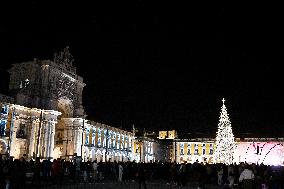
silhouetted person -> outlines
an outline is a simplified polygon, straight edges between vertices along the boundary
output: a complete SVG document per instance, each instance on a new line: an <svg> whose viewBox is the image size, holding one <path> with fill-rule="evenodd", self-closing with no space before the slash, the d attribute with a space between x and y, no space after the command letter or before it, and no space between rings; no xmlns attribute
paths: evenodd
<svg viewBox="0 0 284 189"><path fill-rule="evenodd" d="M246 163L245 168L241 173L239 178L239 182L242 183L243 183L243 188L246 189L250 189L254 188L254 183L253 183L255 176L252 170L251 171L251 167L247 164Z"/></svg>
<svg viewBox="0 0 284 189"><path fill-rule="evenodd" d="M138 167L137 176L139 185L139 189L141 189L141 185L143 185L144 189L147 189L146 184L146 174L145 167L143 163L139 163Z"/></svg>
<svg viewBox="0 0 284 189"><path fill-rule="evenodd" d="M36 184L35 183L39 185L41 184L40 171L41 173L41 165L40 158L38 157L36 157L36 159L34 163L34 173L33 177L32 184Z"/></svg>

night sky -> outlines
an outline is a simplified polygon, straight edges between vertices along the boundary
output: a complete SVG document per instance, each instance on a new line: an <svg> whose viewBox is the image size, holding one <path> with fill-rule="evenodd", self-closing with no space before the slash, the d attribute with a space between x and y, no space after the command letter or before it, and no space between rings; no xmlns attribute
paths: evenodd
<svg viewBox="0 0 284 189"><path fill-rule="evenodd" d="M1 84L0 93L7 94L8 88L9 76L6 71L12 63L27 61L35 58L52 60L54 52L61 50L68 45L75 60L74 64L77 69L77 74L83 77L86 84L83 93L83 104L89 119L130 130L133 124L140 129L155 130L177 129L180 134L207 134L215 136L223 98L224 96L235 136L283 136L284 132L283 109L284 102L283 93L283 70L280 66L283 62L283 49L279 48L283 45L283 32L280 18L284 17L277 10L269 12L261 9L252 9L246 6L227 7L222 5L208 6L187 6L180 4L159 4L147 3L140 1L109 3L83 4L45 4L34 1L28 4L8 5L1 9L10 10L8 13L1 11L0 40L0 54Z"/></svg>

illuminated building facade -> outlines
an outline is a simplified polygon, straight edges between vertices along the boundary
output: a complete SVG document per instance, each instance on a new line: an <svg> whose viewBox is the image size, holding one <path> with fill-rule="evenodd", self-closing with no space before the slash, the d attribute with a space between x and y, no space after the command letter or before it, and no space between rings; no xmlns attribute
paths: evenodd
<svg viewBox="0 0 284 189"><path fill-rule="evenodd" d="M233 163L239 164L239 163L243 162L259 164L272 165L280 165L284 166L284 138L245 138L241 139L239 138L235 138L235 143L233 151ZM175 161L179 163L185 162L190 163L197 162L195 161L206 163L214 163L214 155L216 148L215 138L198 138L194 139L187 139L189 140L181 139L177 139L172 146L171 150L174 152L170 160Z"/></svg>
<svg viewBox="0 0 284 189"><path fill-rule="evenodd" d="M133 159L132 151L134 141L134 137L133 133L103 124L91 121L90 123L85 124L85 131L83 137L83 156L85 161L88 159L100 161L127 161Z"/></svg>
<svg viewBox="0 0 284 189"><path fill-rule="evenodd" d="M22 106L8 103L0 102L1 112L1 119L0 146L0 151L2 155L8 153L12 156L16 158L21 158L25 153L29 157L35 157L50 158L54 156L54 144L55 126L57 122L57 118L61 113L57 111L49 110L44 110L33 108L29 108Z"/></svg>
<svg viewBox="0 0 284 189"><path fill-rule="evenodd" d="M179 163L186 162L188 163L201 162L213 163L213 156L215 145L215 144L214 140L207 138L198 138L194 139L178 139L174 140L173 144L170 149L171 153L171 161L175 161Z"/></svg>
<svg viewBox="0 0 284 189"><path fill-rule="evenodd" d="M259 164L272 165L279 165L284 166L284 138L247 138L239 139L241 138L236 138L233 157L233 161L238 164L238 163L243 162Z"/></svg>
<svg viewBox="0 0 284 189"><path fill-rule="evenodd" d="M172 130L170 131L159 131L159 137L157 138L162 139L173 139L177 138L177 131L176 130Z"/></svg>
<svg viewBox="0 0 284 189"><path fill-rule="evenodd" d="M73 59L67 47L61 52L55 55L53 60L41 60L35 59L32 61L14 64L9 71L10 75L9 91L12 97L0 95L0 106L1 110L0 125L0 154L9 154L15 158L19 158L25 154L30 158L40 157L43 158L67 158L74 155L81 156L83 160L114 161L123 161L132 160L148 162L153 161L160 160L192 163L197 161L202 162L213 163L213 156L216 150L216 138L178 139L176 130L168 131L160 131L158 137L153 138L145 136L136 136L134 131L130 132L104 124L89 120L87 120L84 108L82 104L82 92L85 85L82 78L76 74L76 68L72 65ZM235 137L233 149L233 162L237 163L244 162L275 165L284 165L284 138L246 138L242 140Z"/></svg>
<svg viewBox="0 0 284 189"><path fill-rule="evenodd" d="M153 162L157 160L161 160L160 147L160 145L158 141L152 138L150 138L145 136L141 136L139 137L135 137L134 147L133 158L136 162L141 162L139 161L145 162L147 163L152 161Z"/></svg>
<svg viewBox="0 0 284 189"><path fill-rule="evenodd" d="M62 52L54 54L54 60L35 60L21 63L13 64L9 71L10 75L9 91L12 96L0 95L1 111L0 134L0 149L1 154L9 154L13 157L18 158L25 154L30 158L40 157L43 158L67 158L74 155L81 156L83 160L94 159L105 161L119 161L134 160L134 155L133 150L135 138L133 133L103 124L92 121L86 119L85 111L82 105L82 92L85 85L82 78L76 74L76 68L72 65L73 59L67 46ZM146 148L146 160L153 158L153 145L149 142L145 142Z"/></svg>
<svg viewBox="0 0 284 189"><path fill-rule="evenodd" d="M175 161L179 163L185 162L190 163L198 162L207 163L221 163L230 164L234 163L238 164L242 162L270 165L280 165L284 166L284 138L235 138L232 132L231 123L225 106L224 104L225 100L223 97L223 104L221 110L220 116L220 120L218 125L218 129L216 138L201 138L181 139L175 138L169 146L170 158L171 161ZM168 131L162 131L158 134L160 139L166 139ZM216 157L222 160L228 160L226 161L216 161Z"/></svg>

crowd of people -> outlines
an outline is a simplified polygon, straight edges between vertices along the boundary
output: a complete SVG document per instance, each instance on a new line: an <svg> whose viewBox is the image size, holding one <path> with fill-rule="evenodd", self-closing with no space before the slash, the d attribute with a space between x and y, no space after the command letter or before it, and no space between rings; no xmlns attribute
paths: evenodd
<svg viewBox="0 0 284 189"><path fill-rule="evenodd" d="M49 160L51 159L41 160L39 158L28 160L24 157L19 159L5 158L0 157L0 189L3 189L7 187L11 189L24 188L27 186L48 185L61 185L71 183L82 183L117 182L121 184L126 184L130 182L137 182L140 188L147 188L147 182L163 182L168 185L185 186L189 184L197 184L199 188L203 188L209 185L219 185L220 187L237 188L284 188L284 167L271 166L242 163L238 165L210 164L205 164L196 162L191 164L186 162L179 164L172 162L160 162L138 163L134 161L121 162L111 161L104 162L90 161L83 162L75 158L69 160L59 159Z"/></svg>

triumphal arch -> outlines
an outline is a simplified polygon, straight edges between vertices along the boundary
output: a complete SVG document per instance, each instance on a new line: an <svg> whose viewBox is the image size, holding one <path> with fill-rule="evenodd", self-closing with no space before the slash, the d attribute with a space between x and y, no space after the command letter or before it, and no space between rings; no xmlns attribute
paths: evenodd
<svg viewBox="0 0 284 189"><path fill-rule="evenodd" d="M9 91L11 96L6 96L0 95L1 114L0 125L0 153L10 155L19 158L25 154L30 158L39 157L43 159L50 158L68 158L75 155L80 156L85 160L89 159L101 161L111 160L122 161L133 160L134 137L135 133L127 131L100 123L92 121L86 119L86 115L82 103L82 93L85 85L82 78L76 74L76 69L73 64L74 60L67 46L63 51L54 54L53 60L43 60L35 59L31 61L13 64L9 70L10 76ZM148 145L147 150L151 157L154 156Z"/></svg>
<svg viewBox="0 0 284 189"><path fill-rule="evenodd" d="M31 61L13 64L9 71L10 76L9 91L13 100L9 102L2 101L1 122L3 122L1 129L1 153L8 151L13 156L18 157L26 153L30 157L53 158L82 152L78 146L82 144L82 128L83 121L85 120L85 112L82 103L82 92L85 85L82 78L76 74L76 69L73 65L74 60L69 51L69 46L62 51L54 54L53 60L43 60L35 59Z"/></svg>

